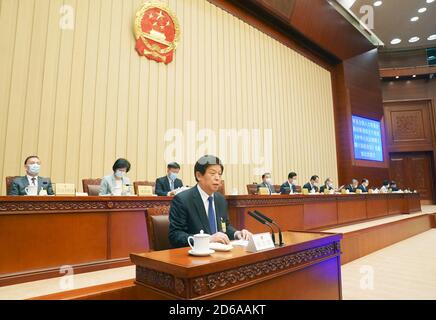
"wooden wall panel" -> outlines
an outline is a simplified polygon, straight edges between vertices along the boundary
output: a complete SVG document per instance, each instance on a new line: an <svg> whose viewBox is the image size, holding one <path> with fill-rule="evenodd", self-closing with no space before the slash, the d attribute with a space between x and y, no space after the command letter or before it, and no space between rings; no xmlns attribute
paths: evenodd
<svg viewBox="0 0 436 320"><path fill-rule="evenodd" d="M245 184L260 180L259 172L270 170L276 183L284 182L290 170L297 170L303 183L313 174L337 179L337 169L331 76L329 71L250 25L205 0L166 1L176 13L181 25L182 37L173 62L167 66L139 57L135 51L132 27L134 14L143 0L2 0L1 4L0 31L1 42L0 61L2 69L0 77L0 188L5 195L4 177L23 174L22 160L29 154L38 154L42 161L42 176L50 176L54 182L69 182L81 186L81 178L99 177L110 173L114 160L119 157L127 157L133 165L129 175L132 180L152 180L166 173L165 153L170 142L164 140L168 130L176 129L183 135L184 155L179 160L182 164L181 177L185 184L194 184L193 165L197 157L207 152L219 154L219 135L221 129L260 130L260 146L251 148L248 162L242 161L244 144L239 141L237 161L226 160L225 180L227 190L246 194ZM194 134L202 129L217 137L216 148L202 148L201 137L188 137L190 122L195 125ZM74 30L60 29L59 23L62 16L59 12L62 5L67 5L74 9ZM263 131L272 128L272 147L264 148ZM265 152L272 154L272 164L264 166L261 158Z"/></svg>
<svg viewBox="0 0 436 320"><path fill-rule="evenodd" d="M332 74L334 86L335 98L335 115L339 180L339 184L349 184L352 178L360 179L365 178L370 179L371 185L379 187L384 179L388 178L389 174L388 168L389 164L387 153L386 152L384 162L354 161L352 134L352 127L351 116L355 115L377 120L383 120L383 102L380 87L380 81L378 67L378 54L376 49L344 61L336 66L335 70ZM387 151L387 146L385 141L383 141L385 150Z"/></svg>
<svg viewBox="0 0 436 320"><path fill-rule="evenodd" d="M431 105L429 100L423 100L419 101L410 101L388 102L384 102L384 110L386 121L387 141L390 152L413 151L425 151L433 149L433 138Z"/></svg>

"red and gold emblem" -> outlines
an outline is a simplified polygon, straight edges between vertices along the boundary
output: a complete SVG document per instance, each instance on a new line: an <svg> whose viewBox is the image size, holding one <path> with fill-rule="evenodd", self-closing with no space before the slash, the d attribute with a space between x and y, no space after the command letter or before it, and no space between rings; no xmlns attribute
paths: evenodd
<svg viewBox="0 0 436 320"><path fill-rule="evenodd" d="M165 3L153 0L143 4L136 14L135 27L136 49L140 55L152 60L169 64L173 59L174 52L177 46L180 36L180 29L177 18L175 15Z"/></svg>

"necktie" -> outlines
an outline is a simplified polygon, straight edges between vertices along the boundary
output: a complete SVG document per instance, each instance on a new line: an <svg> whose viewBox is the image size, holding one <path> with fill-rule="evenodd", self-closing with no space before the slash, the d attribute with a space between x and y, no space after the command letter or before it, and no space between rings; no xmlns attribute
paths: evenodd
<svg viewBox="0 0 436 320"><path fill-rule="evenodd" d="M34 178L31 178L32 182L32 186L33 184L35 187L36 183L35 185L36 178L32 177Z"/></svg>
<svg viewBox="0 0 436 320"><path fill-rule="evenodd" d="M215 234L217 231L216 220L215 213L213 207L213 198L211 195L208 199L209 203L208 214L209 225L211 233L211 234Z"/></svg>
<svg viewBox="0 0 436 320"><path fill-rule="evenodd" d="M172 192L174 189L174 181L170 179L170 188Z"/></svg>

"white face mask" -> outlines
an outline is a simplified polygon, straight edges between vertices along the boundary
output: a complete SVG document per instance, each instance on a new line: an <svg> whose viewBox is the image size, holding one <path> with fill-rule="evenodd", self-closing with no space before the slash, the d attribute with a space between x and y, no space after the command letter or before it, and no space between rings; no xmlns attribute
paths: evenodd
<svg viewBox="0 0 436 320"><path fill-rule="evenodd" d="M117 170L115 173L115 176L119 178L123 178L125 174L125 172Z"/></svg>
<svg viewBox="0 0 436 320"><path fill-rule="evenodd" d="M28 165L28 169L29 173L36 175L38 175L40 171L40 165L36 163L34 164Z"/></svg>
<svg viewBox="0 0 436 320"><path fill-rule="evenodd" d="M265 178L265 182L268 184L272 184L272 182L271 178L267 178L266 180Z"/></svg>
<svg viewBox="0 0 436 320"><path fill-rule="evenodd" d="M298 182L297 180L293 180L292 183L292 185L296 186Z"/></svg>

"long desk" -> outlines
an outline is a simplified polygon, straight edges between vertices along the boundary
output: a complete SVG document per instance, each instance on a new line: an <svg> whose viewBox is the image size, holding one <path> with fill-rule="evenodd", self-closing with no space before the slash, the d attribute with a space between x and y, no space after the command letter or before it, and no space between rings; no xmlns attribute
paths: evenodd
<svg viewBox="0 0 436 320"><path fill-rule="evenodd" d="M0 286L52 277L60 276L61 266L72 266L75 273L87 272L130 264L129 254L133 252L144 252L149 250L148 233L146 221L147 214L168 214L171 198L167 197L0 197ZM373 194L371 195L341 195L227 196L231 221L237 228L246 228L254 232L263 232L268 230L246 215L246 211L253 209L258 209L274 218L281 225L283 230L311 230L393 214L405 214L420 210L419 194Z"/></svg>
<svg viewBox="0 0 436 320"><path fill-rule="evenodd" d="M264 226L248 216L247 212L257 209L272 218L285 230L316 230L334 226L347 224L391 215L412 213L421 211L420 198L419 194L394 194L379 194L317 195L303 195L245 196L227 196L230 219L237 228L246 228L253 232L262 232L267 230Z"/></svg>
<svg viewBox="0 0 436 320"><path fill-rule="evenodd" d="M284 232L284 238L285 246L257 253L249 253L240 247L236 247L230 252L216 252L208 257L193 257L188 255L188 248L175 249L137 254L132 254L131 258L136 267L136 283L141 291L138 295L143 299L256 299L262 300L281 299L341 299L340 246L341 235L335 234L304 232Z"/></svg>

